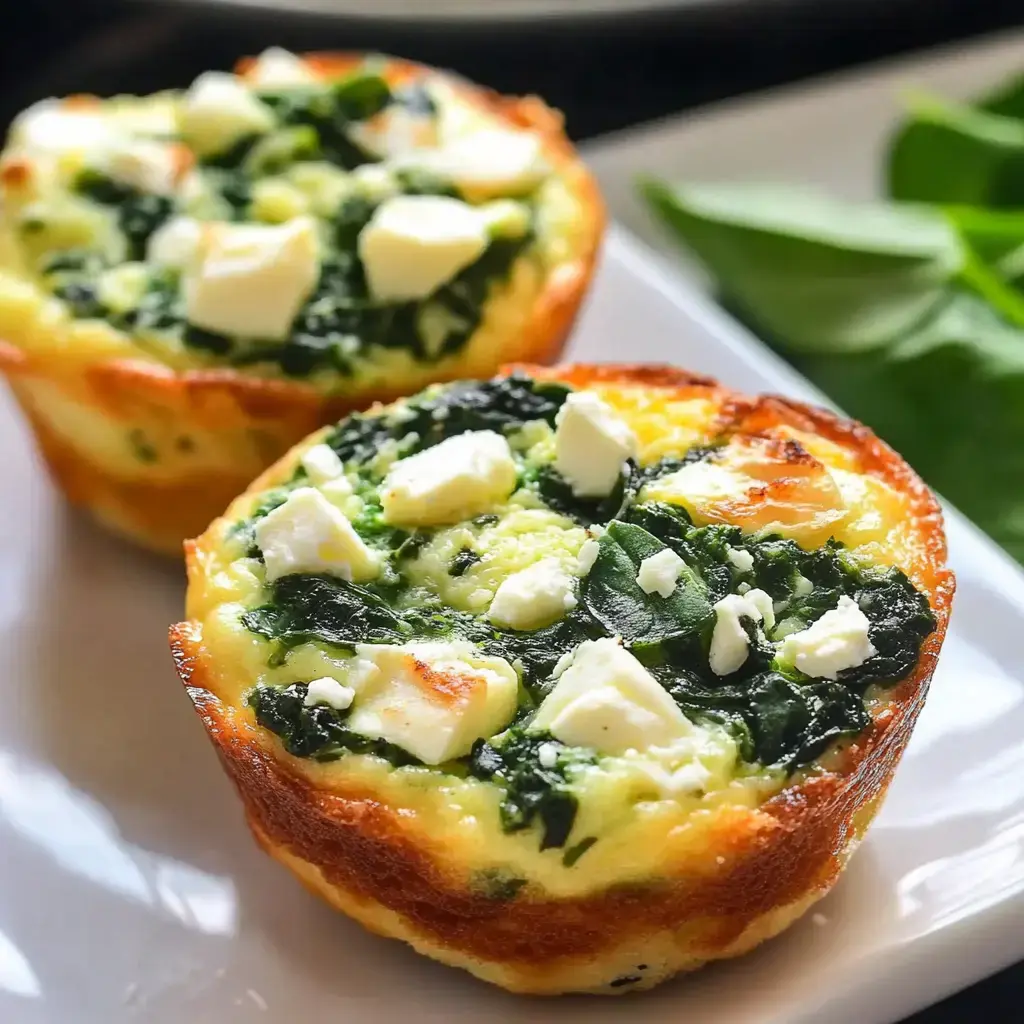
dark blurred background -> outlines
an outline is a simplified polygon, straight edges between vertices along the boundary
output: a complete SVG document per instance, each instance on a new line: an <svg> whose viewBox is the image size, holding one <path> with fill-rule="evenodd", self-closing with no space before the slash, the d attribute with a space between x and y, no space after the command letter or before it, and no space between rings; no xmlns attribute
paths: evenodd
<svg viewBox="0 0 1024 1024"><path fill-rule="evenodd" d="M201 69L230 66L237 56L277 44L290 49L368 49L392 52L450 68L506 92L537 92L566 113L570 135L580 140L697 105L834 70L1024 24L1024 7L1019 0L679 0L678 4L622 1L617 12L584 17L587 0L550 0L560 15L525 19L423 19L414 23L379 18L311 15L306 5L331 6L331 0L280 0L278 12L265 0L250 6L236 0L5 0L0 28L0 125L29 102L47 95L80 92L146 91L187 84ZM1021 964L911 1019L913 1024L1024 1023L1024 968ZM350 0L350 5L371 10L370 0ZM333 0L339 11L347 0ZM435 0L420 0L422 10Z"/></svg>

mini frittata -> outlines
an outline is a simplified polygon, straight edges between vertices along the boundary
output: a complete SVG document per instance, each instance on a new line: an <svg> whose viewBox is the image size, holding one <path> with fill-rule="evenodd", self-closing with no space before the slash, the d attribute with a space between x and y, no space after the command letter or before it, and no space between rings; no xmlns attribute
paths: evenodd
<svg viewBox="0 0 1024 1024"><path fill-rule="evenodd" d="M605 217L596 186L564 134L560 116L535 98L504 98L442 72L391 58L350 55L296 55L273 49L241 63L236 74L205 72L187 89L140 97L75 96L41 101L14 119L0 162L0 364L37 435L52 472L72 500L88 507L106 524L154 549L180 554L182 539L198 534L253 477L311 431L354 409L417 391L430 382L491 374L511 358L545 361L558 355L591 278Z"/></svg>
<svg viewBox="0 0 1024 1024"><path fill-rule="evenodd" d="M953 589L938 502L902 460L863 427L784 398L740 396L703 377L660 367L523 367L489 380L440 385L317 432L265 473L188 550L187 620L170 631L177 668L238 790L257 841L315 892L371 929L511 990L532 993L636 991L708 961L741 953L782 930L830 889L876 812L925 698L945 631Z"/></svg>

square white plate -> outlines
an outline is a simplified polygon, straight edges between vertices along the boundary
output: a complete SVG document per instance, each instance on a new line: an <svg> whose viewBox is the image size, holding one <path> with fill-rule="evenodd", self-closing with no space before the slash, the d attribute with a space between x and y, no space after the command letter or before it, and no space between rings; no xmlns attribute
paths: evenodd
<svg viewBox="0 0 1024 1024"><path fill-rule="evenodd" d="M868 1024L892 1020L1024 954L1024 696L1017 641L1024 632L1024 575L957 515L950 517L950 536L961 585L954 625L931 696L884 810L840 885L814 916L744 959L621 1001L584 998L539 1001L511 997L364 931L323 906L254 847L234 796L171 668L164 631L182 610L182 570L126 548L66 508L47 481L13 405L4 393L0 399L0 687L0 1020L7 1024L227 1024L308 1020L352 1024L421 1021L455 1024L597 1024L711 1020L733 1024ZM674 362L719 376L732 386L816 398L812 389L649 251L615 229L594 292L569 354L576 359Z"/></svg>

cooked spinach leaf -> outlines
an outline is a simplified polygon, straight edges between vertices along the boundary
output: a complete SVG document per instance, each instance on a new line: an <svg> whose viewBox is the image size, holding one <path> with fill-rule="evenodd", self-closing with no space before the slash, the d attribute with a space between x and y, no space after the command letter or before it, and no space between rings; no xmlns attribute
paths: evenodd
<svg viewBox="0 0 1024 1024"><path fill-rule="evenodd" d="M127 184L118 181L96 170L87 169L80 172L76 178L74 188L76 192L100 204L116 207L119 226L126 239L128 260L140 260L144 258L148 239L159 226L170 217L173 210L173 203L170 197L145 193Z"/></svg>
<svg viewBox="0 0 1024 1024"><path fill-rule="evenodd" d="M505 787L505 795L500 806L501 823L505 831L514 832L537 825L541 831L540 850L563 847L571 834L578 809L578 800L572 791L570 777L573 769L595 763L594 752L566 746L544 734L528 734L517 727L506 732L496 746L481 740L476 743L470 756L469 771L477 778L496 781ZM548 768L540 762L540 748L547 745L556 753L555 763Z"/></svg>
<svg viewBox="0 0 1024 1024"><path fill-rule="evenodd" d="M247 702L252 709L259 725L277 735L288 752L294 756L323 761L335 760L348 753L378 755L396 766L419 764L418 760L403 749L380 739L372 739L348 729L345 724L347 714L322 703L307 707L304 702L308 687L304 682L286 686L258 685L247 695Z"/></svg>
<svg viewBox="0 0 1024 1024"><path fill-rule="evenodd" d="M679 640L699 633L713 620L713 613L704 582L691 566L684 566L674 591L668 598L643 592L637 581L638 568L644 559L663 550L666 545L642 527L631 523L612 521L600 539L598 556L581 589L582 600L588 612L609 634L622 636L629 647L636 648L652 647L670 640Z"/></svg>

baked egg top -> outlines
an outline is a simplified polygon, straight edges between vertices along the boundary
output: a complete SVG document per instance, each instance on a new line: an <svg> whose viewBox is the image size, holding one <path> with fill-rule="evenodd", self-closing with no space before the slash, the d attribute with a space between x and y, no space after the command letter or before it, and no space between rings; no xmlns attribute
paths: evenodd
<svg viewBox="0 0 1024 1024"><path fill-rule="evenodd" d="M188 617L200 624L208 686L232 714L320 792L367 792L419 823L419 832L478 883L501 891L533 881L563 895L663 874L697 846L714 810L756 808L798 774L825 770L866 727L888 689L911 673L935 620L927 598L922 539L907 495L840 442L810 430L737 420L724 389L587 378L557 370L430 387L414 397L350 417L305 441L236 502L191 552Z"/></svg>
<svg viewBox="0 0 1024 1024"><path fill-rule="evenodd" d="M272 49L237 75L208 71L184 91L105 99L88 96L43 100L16 117L0 161L0 333L29 352L77 362L116 357L150 360L178 369L230 367L243 373L307 379L328 392L424 380L423 367L435 367L443 377L518 319L540 292L550 269L574 254L585 213L581 200L551 164L543 135L507 122L474 91L437 71L371 57L339 71L331 63Z"/></svg>

